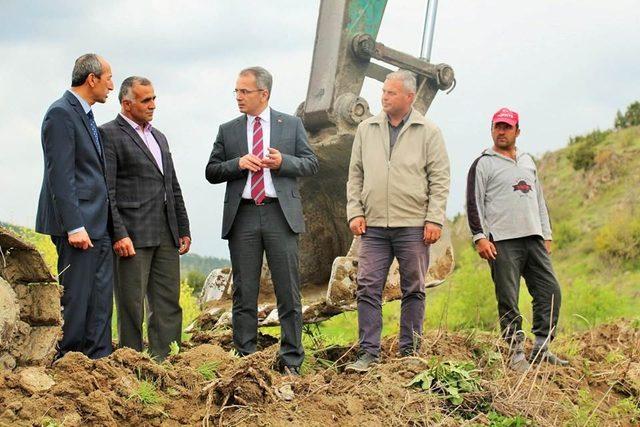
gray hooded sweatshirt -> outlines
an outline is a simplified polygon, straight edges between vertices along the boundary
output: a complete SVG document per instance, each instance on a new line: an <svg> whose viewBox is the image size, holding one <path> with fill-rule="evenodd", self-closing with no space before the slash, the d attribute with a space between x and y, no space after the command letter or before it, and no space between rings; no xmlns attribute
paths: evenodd
<svg viewBox="0 0 640 427"><path fill-rule="evenodd" d="M517 152L515 160L497 153L491 147L475 160L469 171L467 182L467 215L474 242L482 238L491 238L495 241L538 235L547 240L552 240L551 225L535 163L529 154Z"/></svg>

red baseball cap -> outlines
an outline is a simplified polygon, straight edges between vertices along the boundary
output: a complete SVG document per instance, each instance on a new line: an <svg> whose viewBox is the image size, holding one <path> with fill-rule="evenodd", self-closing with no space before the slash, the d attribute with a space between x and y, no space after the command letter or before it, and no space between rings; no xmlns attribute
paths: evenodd
<svg viewBox="0 0 640 427"><path fill-rule="evenodd" d="M507 108L502 108L496 112L493 116L492 121L493 124L503 122L508 124L514 126L519 123L519 117L518 113Z"/></svg>

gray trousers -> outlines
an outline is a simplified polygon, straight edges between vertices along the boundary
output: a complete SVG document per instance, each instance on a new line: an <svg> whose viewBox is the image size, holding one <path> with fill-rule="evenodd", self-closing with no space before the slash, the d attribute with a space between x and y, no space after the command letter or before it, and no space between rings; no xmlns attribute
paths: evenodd
<svg viewBox="0 0 640 427"><path fill-rule="evenodd" d="M382 325L382 295L389 269L394 257L398 260L400 270L402 298L401 303L400 330L399 346L401 350L415 350L419 347L422 334L425 308L425 277L429 263L429 246L423 242L423 227L395 227L391 228L375 227L367 227L366 232L361 238L358 271L357 299L360 349L375 356L379 356Z"/></svg>
<svg viewBox="0 0 640 427"><path fill-rule="evenodd" d="M259 206L252 204L240 204L229 237L229 245L233 274L233 295L232 322L234 346L240 354L247 355L256 352L257 336L257 310L262 262L265 253L273 282L277 303L278 314L281 326L280 363L286 366L300 366L304 358L304 350L302 344L302 311L299 278L298 243L298 235L291 230L279 204L276 202Z"/></svg>
<svg viewBox="0 0 640 427"><path fill-rule="evenodd" d="M509 342L523 339L523 334L515 334L522 329L522 318L518 306L520 278L524 277L527 288L533 299L533 325L532 332L539 337L554 337L561 303L561 291L542 237L538 236L530 236L521 238L513 239L494 242L497 250L496 260L489 262L494 283L501 329L504 338Z"/></svg>
<svg viewBox="0 0 640 427"><path fill-rule="evenodd" d="M136 255L128 258L116 257L116 282L115 291L118 320L119 343L121 347L130 347L140 352L143 348L143 321L146 308L149 348L151 355L161 360L168 356L170 343L174 341L181 343L182 317L182 310L179 304L180 288L179 254L167 224L162 233L161 242L159 246L136 248Z"/></svg>

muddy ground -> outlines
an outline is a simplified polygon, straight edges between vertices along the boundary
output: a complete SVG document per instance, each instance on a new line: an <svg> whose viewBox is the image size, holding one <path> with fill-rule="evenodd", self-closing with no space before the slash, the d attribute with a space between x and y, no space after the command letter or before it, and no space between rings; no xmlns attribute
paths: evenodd
<svg viewBox="0 0 640 427"><path fill-rule="evenodd" d="M355 348L318 348L306 358L302 377L286 377L275 371L277 347L272 337L261 336L262 351L241 359L231 352L229 331L196 334L180 353L159 365L144 354L121 348L108 358L93 361L78 353L71 353L48 367L19 369L0 373L0 426L78 426L93 425L116 426L241 425L287 426L424 425L640 425L640 325L622 321L558 340L555 346L558 353L571 359L571 367L561 368L538 365L524 376L510 371L504 367L505 348L495 334L470 331L428 331L419 357L398 358L395 339L385 339L383 362L365 375L342 373L344 365L355 358ZM463 402L455 405L438 391L424 391L407 385L415 375L441 361L473 362L479 387L477 391L463 395Z"/></svg>

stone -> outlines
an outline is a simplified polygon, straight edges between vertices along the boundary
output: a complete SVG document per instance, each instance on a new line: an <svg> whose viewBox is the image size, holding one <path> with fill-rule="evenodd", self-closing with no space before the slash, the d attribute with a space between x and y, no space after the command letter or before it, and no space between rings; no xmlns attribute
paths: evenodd
<svg viewBox="0 0 640 427"><path fill-rule="evenodd" d="M18 372L18 382L21 388L31 394L35 394L48 391L56 383L50 376L46 374L44 367L29 367L23 369Z"/></svg>

